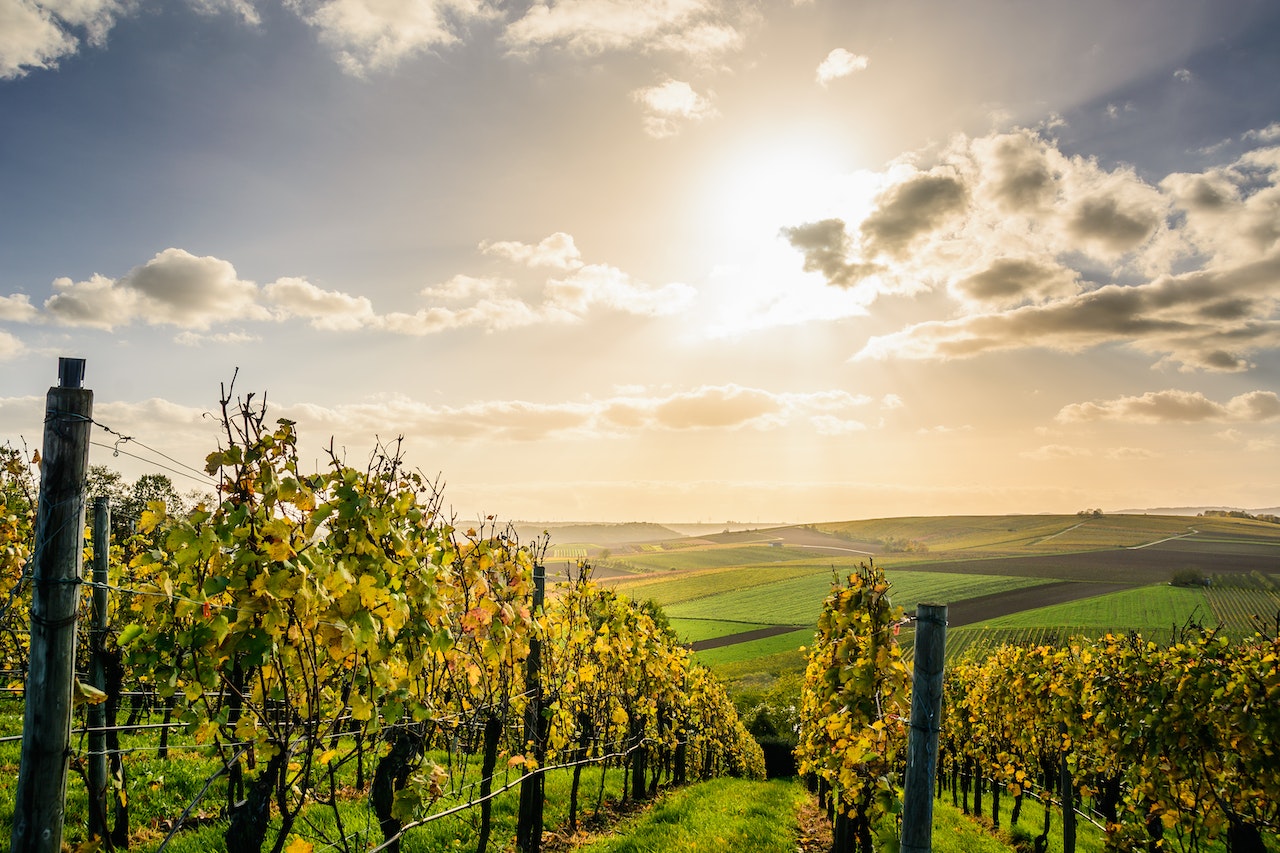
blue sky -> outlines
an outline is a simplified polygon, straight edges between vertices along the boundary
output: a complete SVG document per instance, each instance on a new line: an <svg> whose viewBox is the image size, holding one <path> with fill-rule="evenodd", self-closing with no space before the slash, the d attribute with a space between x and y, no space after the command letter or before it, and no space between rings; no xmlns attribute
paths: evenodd
<svg viewBox="0 0 1280 853"><path fill-rule="evenodd" d="M411 462L442 478L457 513L527 519L811 521L888 515L1217 504L1276 506L1280 264L1280 8L1273 2L897 3L551 0L513 4L460 0L0 0L0 439L38 442L42 400L61 354L86 358L100 422L198 468L217 440L204 415L238 367L238 388L266 393L277 415L299 421L305 455L319 459L331 435L359 461L377 440L404 434ZM96 447L93 461L144 474L149 465Z"/></svg>

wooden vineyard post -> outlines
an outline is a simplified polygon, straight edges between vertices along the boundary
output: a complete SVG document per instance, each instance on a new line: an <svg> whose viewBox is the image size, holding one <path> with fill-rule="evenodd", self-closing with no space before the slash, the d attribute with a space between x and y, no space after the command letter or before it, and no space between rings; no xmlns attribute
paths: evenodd
<svg viewBox="0 0 1280 853"><path fill-rule="evenodd" d="M110 515L109 498L100 495L94 499L92 534L93 538L92 593L89 676L91 685L99 690L106 690L105 665L103 658L105 636L107 632L108 583L108 562L110 546ZM107 784L106 719L106 709L104 703L89 705L87 712L89 754L88 761L89 837L106 838L108 833L106 822Z"/></svg>
<svg viewBox="0 0 1280 853"><path fill-rule="evenodd" d="M85 487L92 416L92 391L82 388L84 359L59 359L59 386L48 391L43 437L41 473L35 532L35 549L30 612L30 663L26 681L23 737L11 837L11 853L61 853L72 711L76 622L84 543Z"/></svg>
<svg viewBox="0 0 1280 853"><path fill-rule="evenodd" d="M933 785L938 759L938 748L942 703L947 605L919 604L917 608L911 712L903 807L901 853L932 853L932 823Z"/></svg>
<svg viewBox="0 0 1280 853"><path fill-rule="evenodd" d="M538 767L525 775L521 783L517 830L517 846L524 853L539 853L542 833L545 777L541 766L545 755L546 726L542 715L543 697L541 682L541 642L536 629L531 637L528 657L526 663L526 689L528 700L525 716L525 741L533 745ZM541 613L545 596L545 567L536 562L533 568L534 587L532 612L535 617Z"/></svg>

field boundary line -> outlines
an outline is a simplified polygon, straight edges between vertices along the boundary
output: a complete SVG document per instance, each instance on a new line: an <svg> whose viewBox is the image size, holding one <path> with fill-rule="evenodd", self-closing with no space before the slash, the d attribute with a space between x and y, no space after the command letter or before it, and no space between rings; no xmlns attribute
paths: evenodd
<svg viewBox="0 0 1280 853"><path fill-rule="evenodd" d="M1122 546L1128 550L1138 550L1166 542L1188 537L1199 534L1198 530L1188 527L1189 532L1134 546Z"/></svg>

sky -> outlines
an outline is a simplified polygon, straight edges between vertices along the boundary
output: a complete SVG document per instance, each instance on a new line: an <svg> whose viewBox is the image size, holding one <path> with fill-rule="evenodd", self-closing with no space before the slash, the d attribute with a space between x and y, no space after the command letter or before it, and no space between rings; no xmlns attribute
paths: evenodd
<svg viewBox="0 0 1280 853"><path fill-rule="evenodd" d="M90 460L133 476L167 472L180 488L208 488L197 473L218 443L215 413L223 386L268 402L270 415L297 421L304 464L323 467L329 446L361 468L378 443L402 438L407 462L443 483L446 503L462 519L797 523L909 515L1067 512L1177 506L1276 507L1280 496L1280 5L1274 0L977 0L0 0L0 443L38 447L45 395L62 356L84 358L97 424Z"/></svg>

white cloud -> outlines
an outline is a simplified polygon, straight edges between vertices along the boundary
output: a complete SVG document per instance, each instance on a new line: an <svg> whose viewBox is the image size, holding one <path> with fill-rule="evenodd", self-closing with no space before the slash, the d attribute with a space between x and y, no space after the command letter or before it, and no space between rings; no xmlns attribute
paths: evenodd
<svg viewBox="0 0 1280 853"><path fill-rule="evenodd" d="M870 339L856 358L955 359L996 351L1039 346L1072 353L1115 342L1154 357L1156 364L1183 370L1238 371L1250 369L1251 354L1280 346L1280 147L1256 148L1231 163L1196 173L1174 174L1153 185L1128 167L1105 168L1091 159L1065 156L1052 140L1025 129L972 138L958 135L939 153L901 158L880 173L880 190L868 207L865 198L849 200L852 215L799 224L781 232L801 255L804 270L820 273L829 285L861 295L867 305L882 295L946 291L958 309Z"/></svg>
<svg viewBox="0 0 1280 853"><path fill-rule="evenodd" d="M713 0L540 0L533 3L522 16L506 29L505 39L515 53L549 46L559 46L575 52L592 55L613 50L666 51L695 56L711 56L736 48L742 40L730 16Z"/></svg>
<svg viewBox="0 0 1280 853"><path fill-rule="evenodd" d="M18 338L4 331L0 331L0 361L9 360L21 354L25 351L25 346Z"/></svg>
<svg viewBox="0 0 1280 853"><path fill-rule="evenodd" d="M514 262L534 267L549 267L562 270L571 270L582 266L581 255L572 236L562 232L556 232L533 245L515 241L483 241L479 247L482 252L505 258Z"/></svg>
<svg viewBox="0 0 1280 853"><path fill-rule="evenodd" d="M1257 141L1267 143L1271 143L1280 141L1280 122L1275 122L1264 128L1251 130L1243 134L1244 141Z"/></svg>
<svg viewBox="0 0 1280 853"><path fill-rule="evenodd" d="M61 59L78 51L84 42L93 45L101 45L116 19L128 9L130 4L124 0L0 0L0 79L11 79L23 76L32 70L55 68Z"/></svg>
<svg viewBox="0 0 1280 853"><path fill-rule="evenodd" d="M422 297L452 305L432 304L416 311L378 313L369 297L321 288L300 277L283 277L264 286L240 278L231 262L212 257L201 257L170 247L117 280L98 274L79 282L64 277L53 281L53 292L39 312L24 293L0 297L0 320L35 323L45 319L65 326L94 328L106 331L136 323L175 326L183 330L175 340L189 346L217 343L235 344L254 339L245 332L205 334L211 327L235 321L282 322L301 318L320 331L378 330L416 336L469 328L492 332L541 324L583 323L594 310L603 309L643 317L665 316L684 310L696 295L692 286L677 282L654 286L636 280L622 270L606 264L584 265L571 235L557 232L535 245L513 242L485 242L480 250L515 262L535 272L546 267L566 274L527 285L526 292L542 291L538 300L518 296L518 281L457 275L439 285L423 288Z"/></svg>
<svg viewBox="0 0 1280 853"><path fill-rule="evenodd" d="M420 294L428 298L449 301L457 301L494 296L504 293L512 289L515 283L510 280L498 278L479 278L463 274L459 274L438 285L423 288Z"/></svg>
<svg viewBox="0 0 1280 853"><path fill-rule="evenodd" d="M336 51L338 60L345 70L356 75L392 68L403 60L430 50L457 43L461 26L470 21L491 17L496 13L482 0L285 0L285 4L319 32L321 41Z"/></svg>
<svg viewBox="0 0 1280 853"><path fill-rule="evenodd" d="M1185 68L1176 69L1173 74L1174 78L1180 82L1186 83L1191 81L1194 76L1190 70Z"/></svg>
<svg viewBox="0 0 1280 853"><path fill-rule="evenodd" d="M255 4L255 0L188 0L189 4L198 12L209 15L228 13L240 18L243 23L251 25L261 24L261 19Z"/></svg>
<svg viewBox="0 0 1280 853"><path fill-rule="evenodd" d="M869 64L868 56L854 54L843 48L834 48L818 66L816 72L816 80L825 87L833 80L849 76L857 72L865 70Z"/></svg>
<svg viewBox="0 0 1280 853"><path fill-rule="evenodd" d="M30 302L30 298L24 294L14 294L7 297L0 297L0 321L21 322L25 323L34 321L38 315L38 311Z"/></svg>
<svg viewBox="0 0 1280 853"><path fill-rule="evenodd" d="M257 336L241 332L232 332L204 334L186 330L174 336L174 342L182 346L199 347L206 344L227 345L235 345L253 342L261 339Z"/></svg>
<svg viewBox="0 0 1280 853"><path fill-rule="evenodd" d="M1042 446L1036 449L1019 453L1020 457L1038 461L1044 461L1079 458L1091 456L1092 452L1086 448L1055 444Z"/></svg>
<svg viewBox="0 0 1280 853"><path fill-rule="evenodd" d="M547 282L546 292L550 305L580 317L596 305L637 315L660 316L678 313L691 302L695 294L693 287L680 283L671 283L655 288L636 281L623 271L608 265L594 264L581 267L564 279L554 279Z"/></svg>
<svg viewBox="0 0 1280 853"><path fill-rule="evenodd" d="M677 135L684 123L713 117L717 114L709 99L699 94L686 82L669 79L661 84L633 91L632 97L645 107L644 128L646 133L656 139Z"/></svg>
<svg viewBox="0 0 1280 853"><path fill-rule="evenodd" d="M296 278L282 278L266 286L263 290L263 295L268 303L280 309L285 317L301 317L309 319L312 326L318 329L341 330L351 330L368 326L376 320L372 304L367 297L358 297L336 291L324 290L302 279Z"/></svg>
<svg viewBox="0 0 1280 853"><path fill-rule="evenodd" d="M1148 392L1138 397L1126 396L1111 400L1077 403L1065 406L1055 418L1061 422L1117 421L1139 423L1185 423L1208 422L1261 423L1280 419L1280 397L1275 392L1253 391L1233 397L1225 403L1216 403L1201 393L1171 389L1157 392Z"/></svg>
<svg viewBox="0 0 1280 853"><path fill-rule="evenodd" d="M65 277L54 281L55 294L45 302L44 311L61 324L109 329L138 320L153 324L168 324L197 329L207 329L212 323L238 319L268 319L270 315L259 303L259 289L254 283L240 280L232 264L214 257L198 257L180 249L170 248L159 253L145 264L135 268L117 281L96 274L87 281L74 282Z"/></svg>

